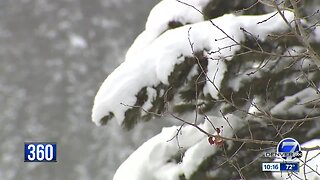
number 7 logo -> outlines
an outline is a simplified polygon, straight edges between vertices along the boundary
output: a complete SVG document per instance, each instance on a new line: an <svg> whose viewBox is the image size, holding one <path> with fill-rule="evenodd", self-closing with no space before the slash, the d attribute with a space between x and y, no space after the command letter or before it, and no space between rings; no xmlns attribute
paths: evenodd
<svg viewBox="0 0 320 180"><path fill-rule="evenodd" d="M287 147L292 147L289 152L293 152L291 153L295 152L296 148L298 145L296 142L283 142L282 144L282 148Z"/></svg>
<svg viewBox="0 0 320 180"><path fill-rule="evenodd" d="M285 160L291 160L296 158L300 156L299 155L295 155L300 152L301 148L299 142L292 138L286 138L282 140L281 140L278 145L277 148L277 152L280 153L284 153L281 157ZM286 153L292 153L290 154L285 154Z"/></svg>

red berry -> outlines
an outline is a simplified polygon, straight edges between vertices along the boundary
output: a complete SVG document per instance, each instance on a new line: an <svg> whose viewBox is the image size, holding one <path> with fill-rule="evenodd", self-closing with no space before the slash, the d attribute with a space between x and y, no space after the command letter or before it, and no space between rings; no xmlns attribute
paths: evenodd
<svg viewBox="0 0 320 180"><path fill-rule="evenodd" d="M214 142L213 137L208 137L208 143L209 141L210 145L212 145L216 142Z"/></svg>
<svg viewBox="0 0 320 180"><path fill-rule="evenodd" d="M220 128L216 128L217 135L218 134L220 134Z"/></svg>

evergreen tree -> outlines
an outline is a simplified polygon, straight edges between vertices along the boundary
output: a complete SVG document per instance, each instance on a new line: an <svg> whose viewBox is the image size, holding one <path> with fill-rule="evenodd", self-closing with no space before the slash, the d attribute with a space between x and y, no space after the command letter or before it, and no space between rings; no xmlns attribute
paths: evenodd
<svg viewBox="0 0 320 180"><path fill-rule="evenodd" d="M146 121L170 117L176 121L178 126L164 128L162 132L144 144L121 165L114 179L191 179L218 179L245 178L249 179L272 178L272 173L261 173L261 163L273 161L262 154L270 149L274 151L278 141L286 137L292 137L303 143L320 137L320 57L320 44L319 11L314 8L320 6L320 1L266 1L244 0L231 1L213 0L183 1L163 0L151 11L145 29L128 51L125 61L105 80L96 96L92 114L93 121L100 126L115 118L125 129L132 129L138 121ZM310 173L308 177L320 177L319 173ZM305 170L301 170L297 176L304 175Z"/></svg>

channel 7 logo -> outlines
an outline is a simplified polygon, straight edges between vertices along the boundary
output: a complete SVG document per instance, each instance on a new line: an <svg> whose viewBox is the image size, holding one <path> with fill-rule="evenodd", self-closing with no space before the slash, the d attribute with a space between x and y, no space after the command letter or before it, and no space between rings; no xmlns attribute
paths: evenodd
<svg viewBox="0 0 320 180"><path fill-rule="evenodd" d="M279 157L286 161L289 160L294 160L294 159L302 157L301 147L298 141L292 138L285 138L278 143L277 148L277 152L267 152L265 153L265 157Z"/></svg>
<svg viewBox="0 0 320 180"><path fill-rule="evenodd" d="M282 140L281 140L278 145L277 148L277 152L280 153L286 153L282 156L281 157L285 160L292 160L296 158L302 157L301 147L297 140L296 140L292 138L286 138ZM287 153L289 154L286 154Z"/></svg>

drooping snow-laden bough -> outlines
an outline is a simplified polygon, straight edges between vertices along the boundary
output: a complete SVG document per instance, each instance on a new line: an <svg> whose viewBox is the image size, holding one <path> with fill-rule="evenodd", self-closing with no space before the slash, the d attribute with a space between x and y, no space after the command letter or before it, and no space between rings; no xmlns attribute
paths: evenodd
<svg viewBox="0 0 320 180"><path fill-rule="evenodd" d="M98 125L103 125L113 118L126 129L132 129L137 122L171 117L183 125L163 128L162 132L143 144L121 165L114 176L114 180L169 179L204 179L209 177L232 178L269 178L272 174L261 174L261 162L269 160L261 156L265 150L276 145L277 141L289 136L304 142L315 138L304 146L309 147L319 145L320 125L320 96L319 92L320 80L320 72L314 59L308 53L310 49L320 49L320 28L306 20L298 19L297 12L289 7L259 2L250 4L251 0L241 3L204 0L187 0L183 1L163 0L150 12L145 29L137 38L128 51L124 62L109 75L101 86L95 98L92 113L92 120ZM310 154L316 157L310 160L307 167L302 165L300 173L280 175L276 174L272 175L278 178L295 177L319 177L320 156L314 151L303 158L310 159ZM304 28L309 38L307 46L301 38L302 32L297 30L298 26Z"/></svg>

